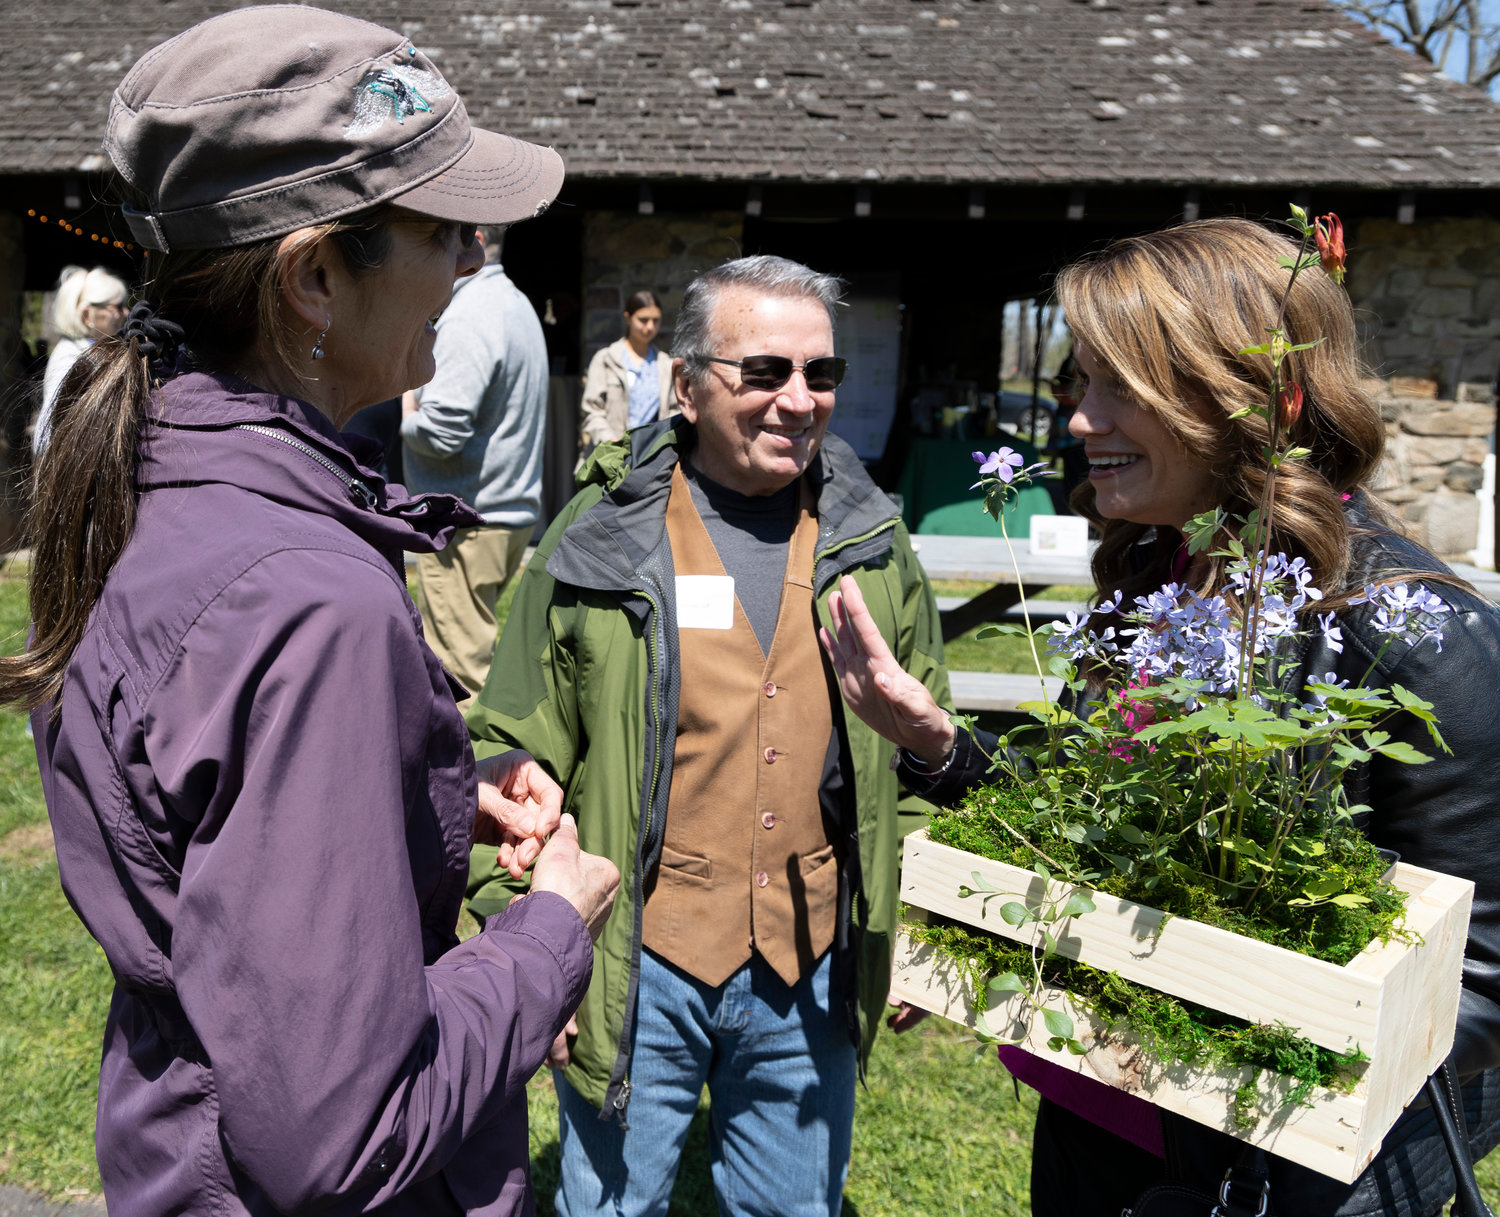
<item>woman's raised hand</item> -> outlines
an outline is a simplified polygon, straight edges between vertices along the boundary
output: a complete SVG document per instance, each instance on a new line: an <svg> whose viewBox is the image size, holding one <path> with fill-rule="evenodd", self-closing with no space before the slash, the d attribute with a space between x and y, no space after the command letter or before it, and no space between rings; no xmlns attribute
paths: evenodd
<svg viewBox="0 0 1500 1217"><path fill-rule="evenodd" d="M819 629L821 643L832 662L846 703L869 727L929 765L937 766L952 752L956 731L946 711L939 707L925 686L900 667L879 631L853 578L846 575L829 599L833 630Z"/></svg>

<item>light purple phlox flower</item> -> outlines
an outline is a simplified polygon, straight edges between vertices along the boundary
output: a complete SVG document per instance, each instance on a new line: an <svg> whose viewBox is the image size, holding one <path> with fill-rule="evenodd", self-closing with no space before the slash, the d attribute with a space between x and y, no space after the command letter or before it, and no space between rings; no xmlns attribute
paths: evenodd
<svg viewBox="0 0 1500 1217"><path fill-rule="evenodd" d="M1024 457L1007 446L1001 448L987 455L978 450L972 453L973 458L980 464L979 473L983 475L992 475L1009 484L1018 470L1025 464Z"/></svg>
<svg viewBox="0 0 1500 1217"><path fill-rule="evenodd" d="M1027 466L1022 455L1007 447L1003 447L986 455L983 451L974 451L971 455L980 465L981 480L969 488L975 489L983 485L983 476L993 476L1009 486L1013 481L1024 482L1041 477L1057 476L1055 472L1044 462L1037 462Z"/></svg>
<svg viewBox="0 0 1500 1217"><path fill-rule="evenodd" d="M1083 615L1073 610L1052 623L1052 631L1048 641L1049 654L1064 654L1075 663L1086 656L1099 661L1113 655L1118 651L1115 628L1109 625L1102 633L1096 634L1086 628L1093 613L1107 614L1119 612L1124 593L1117 589L1112 596L1104 598Z"/></svg>
<svg viewBox="0 0 1500 1217"><path fill-rule="evenodd" d="M1234 686L1240 651L1238 629L1222 596L1205 598L1172 584L1137 600L1138 610L1125 614L1136 626L1124 632L1132 637L1125 654L1134 671L1146 670L1157 680L1178 676L1210 693L1224 691Z"/></svg>
<svg viewBox="0 0 1500 1217"><path fill-rule="evenodd" d="M1412 588L1404 583L1378 587L1368 583L1363 592L1350 600L1351 605L1370 603L1376 608L1371 622L1377 631L1392 637L1412 636L1413 646L1430 637L1436 642L1438 654L1442 652L1443 632L1436 620L1453 611L1438 595L1419 585Z"/></svg>
<svg viewBox="0 0 1500 1217"><path fill-rule="evenodd" d="M1086 627L1088 619L1087 613L1081 615L1075 611L1069 611L1064 618L1053 621L1049 644L1050 650L1055 652L1063 649L1072 638Z"/></svg>
<svg viewBox="0 0 1500 1217"><path fill-rule="evenodd" d="M1240 613L1222 596L1202 597L1176 581L1135 599L1133 609L1120 608L1121 593L1095 610L1116 611L1123 621L1120 631L1096 636L1076 614L1070 614L1053 636L1052 649L1075 661L1084 658L1107 659L1151 682L1177 677L1206 693L1230 693L1237 687L1246 650L1257 658L1274 653L1286 640L1304 637L1309 632L1299 624L1305 608L1323 598L1304 559L1278 554L1233 562L1228 570L1228 581L1242 603L1258 590L1251 638L1245 637ZM1321 633L1335 651L1343 649L1342 633L1332 613L1319 615ZM1427 601L1407 594L1403 600L1391 599L1390 612L1429 609Z"/></svg>
<svg viewBox="0 0 1500 1217"><path fill-rule="evenodd" d="M1248 597L1258 574L1262 601L1268 601L1277 596L1294 613L1299 612L1310 602L1322 600L1322 592L1311 583L1313 576L1304 558L1288 559L1282 552L1267 556L1263 552L1254 559L1246 558L1231 564L1227 572L1231 585L1241 600ZM1288 583L1292 587L1288 596Z"/></svg>
<svg viewBox="0 0 1500 1217"><path fill-rule="evenodd" d="M1344 650L1341 629L1336 623L1335 613L1329 612L1317 615L1319 626L1322 631L1325 643L1334 651L1340 653Z"/></svg>

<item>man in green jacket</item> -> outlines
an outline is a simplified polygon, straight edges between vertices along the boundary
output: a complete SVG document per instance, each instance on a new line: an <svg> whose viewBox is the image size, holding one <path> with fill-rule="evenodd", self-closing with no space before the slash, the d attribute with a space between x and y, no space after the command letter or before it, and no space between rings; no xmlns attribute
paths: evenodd
<svg viewBox="0 0 1500 1217"><path fill-rule="evenodd" d="M816 638L840 576L852 575L898 660L946 704L949 694L935 600L895 510L842 441L825 433L845 364L834 354L833 315L842 284L793 262L765 256L740 259L701 276L686 290L676 329L675 387L683 412L600 448L582 473L585 486L549 530L520 584L486 684L468 717L477 753L524 747L561 782L584 848L612 859L622 870L622 893L597 945L593 980L575 1026L554 1048L561 1127L560 1217L665 1214L685 1137L705 1084L711 1095L711 1164L721 1213L837 1215L848 1164L856 1073L867 1058L889 987L900 836L919 823L924 804L898 790L891 746L845 711ZM476 852L471 883L476 912L495 911L513 894L490 851Z"/></svg>

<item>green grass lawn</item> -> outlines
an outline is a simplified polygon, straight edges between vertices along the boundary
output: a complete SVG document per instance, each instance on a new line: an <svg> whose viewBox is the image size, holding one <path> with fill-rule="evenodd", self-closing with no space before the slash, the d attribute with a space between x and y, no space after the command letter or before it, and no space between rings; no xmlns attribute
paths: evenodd
<svg viewBox="0 0 1500 1217"><path fill-rule="evenodd" d="M62 897L31 741L25 735L25 717L14 711L0 708L0 1182L23 1186L59 1197L99 1192L92 1146L94 1107L101 1036L112 982L103 955ZM9 652L24 644L26 617L24 583L0 576L0 638Z"/></svg>
<svg viewBox="0 0 1500 1217"><path fill-rule="evenodd" d="M100 1192L91 1142L99 1047L112 982L102 954L72 913L61 891L31 746L20 714L0 708L0 1182L63 1198ZM990 1049L976 1054L973 1043L950 1025L933 1018L903 1037L883 1034L875 1048L867 1083L857 1095L853 1156L846 1190L845 1217L1018 1217L1028 1211L1029 1131L1036 1104L1029 1090L1016 1094ZM551 1217L558 1158L555 1100L545 1073L530 1084L531 1142L540 1217ZM715 1212L706 1161L706 1106L695 1123L670 1210L674 1217L706 1217ZM979 642L968 634L950 647L951 667L1025 672L1031 664L1025 641L1007 638ZM25 639L25 597L22 583L0 575L0 640L12 651ZM1500 1154L1480 1166L1480 1183L1490 1197L1500 1196ZM1080 589L1049 589L1049 599L1081 599ZM960 595L973 589L944 585L939 594Z"/></svg>

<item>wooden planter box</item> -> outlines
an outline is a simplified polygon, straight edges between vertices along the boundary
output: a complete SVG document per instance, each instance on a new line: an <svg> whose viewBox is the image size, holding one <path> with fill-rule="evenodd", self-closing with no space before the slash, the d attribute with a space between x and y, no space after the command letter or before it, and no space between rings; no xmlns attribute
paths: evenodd
<svg viewBox="0 0 1500 1217"><path fill-rule="evenodd" d="M1472 882L1398 863L1390 880L1408 893L1404 925L1421 937L1418 943L1376 943L1342 967L1097 892L1095 911L1052 925L1060 954L1174 996L1256 1023L1284 1023L1319 1045L1346 1053L1360 1047L1371 1059L1352 1093L1315 1090L1309 1107L1280 1106L1278 1096L1291 1086L1263 1078L1261 1120L1248 1131L1234 1127L1234 1094L1253 1071L1163 1066L1127 1037L1113 1036L1056 990L1044 1000L1069 1012L1089 1052L1082 1057L1049 1051L1040 1016L1023 1048L1064 1068L1083 1073L1329 1176L1351 1182L1369 1164L1389 1128L1451 1049L1457 1013L1462 958L1473 891ZM1070 890L1022 869L931 842L924 830L906 837L900 894L906 904L1029 945L1037 926L1012 927L1000 918L1000 905L1011 899L1032 906ZM899 934L892 991L896 997L973 1028L980 1014L960 965ZM991 1008L984 1018L993 1032L1009 1037L1026 1008L1019 994ZM1006 893L985 903L981 895L958 896L977 871L985 887Z"/></svg>

